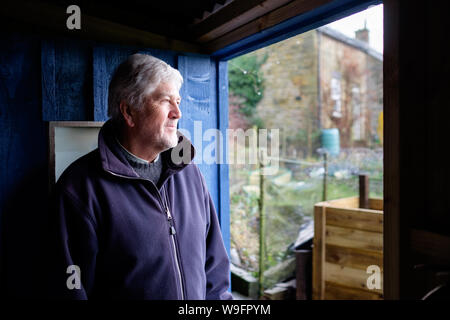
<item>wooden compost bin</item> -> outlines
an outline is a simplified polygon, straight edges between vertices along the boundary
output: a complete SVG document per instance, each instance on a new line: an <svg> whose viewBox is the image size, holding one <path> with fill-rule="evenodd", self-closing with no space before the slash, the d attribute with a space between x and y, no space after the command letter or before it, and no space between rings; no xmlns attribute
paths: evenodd
<svg viewBox="0 0 450 320"><path fill-rule="evenodd" d="M313 299L345 299L378 300L383 298L382 284L383 274L383 199L369 199L369 209L359 209L359 196L317 203L314 208L314 221L315 225L313 255ZM368 289L367 280L372 274L367 272L367 268L372 265L379 266L381 273L381 289Z"/></svg>

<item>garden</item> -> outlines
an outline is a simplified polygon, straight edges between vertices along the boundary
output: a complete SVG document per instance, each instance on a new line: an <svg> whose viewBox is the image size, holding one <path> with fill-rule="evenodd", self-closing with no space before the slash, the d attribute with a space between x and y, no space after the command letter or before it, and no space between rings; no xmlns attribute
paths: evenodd
<svg viewBox="0 0 450 320"><path fill-rule="evenodd" d="M276 175L265 177L264 198L265 202L264 211L266 219L265 227L265 248L264 271L273 269L282 264L286 267L285 273L277 273L271 278L271 271L264 279L264 287L268 288L273 285L285 275L292 271L292 262L295 258L292 246L297 237L300 228L313 219L314 204L323 201L324 175L325 170L323 158L318 156L307 161L298 161L280 162L280 167ZM259 169L255 166L234 165L230 167L231 255L233 264L249 272L257 279L259 270L259 210L258 201L260 196L259 183ZM383 198L383 156L382 149L352 148L350 149L341 149L338 156L328 157L327 165L326 200L330 200L354 196L358 196L358 174L366 174L370 177L370 198Z"/></svg>

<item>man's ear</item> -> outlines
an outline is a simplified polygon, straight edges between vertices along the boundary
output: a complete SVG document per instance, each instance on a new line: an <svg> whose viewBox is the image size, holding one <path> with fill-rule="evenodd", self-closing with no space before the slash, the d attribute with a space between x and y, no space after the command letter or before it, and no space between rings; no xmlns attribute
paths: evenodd
<svg viewBox="0 0 450 320"><path fill-rule="evenodd" d="M126 124L130 127L134 127L135 126L134 115L135 117L135 112L129 106L125 101L121 101L120 106L119 105L121 113L124 119Z"/></svg>

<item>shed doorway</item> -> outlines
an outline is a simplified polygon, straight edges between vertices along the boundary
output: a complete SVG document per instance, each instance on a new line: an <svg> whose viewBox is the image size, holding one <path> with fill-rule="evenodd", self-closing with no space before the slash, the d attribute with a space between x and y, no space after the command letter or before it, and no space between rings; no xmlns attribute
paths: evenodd
<svg viewBox="0 0 450 320"><path fill-rule="evenodd" d="M229 98L229 128L228 143L230 170L230 252L232 263L232 288L238 298L291 299L382 299L383 259L383 35L383 5L377 5L352 15L228 60ZM307 265L302 265L295 249L310 249L310 256L306 255ZM265 160L252 161L252 155L262 153L266 156ZM366 204L360 204L361 187L368 200ZM328 212L324 211L324 207L336 208Z"/></svg>

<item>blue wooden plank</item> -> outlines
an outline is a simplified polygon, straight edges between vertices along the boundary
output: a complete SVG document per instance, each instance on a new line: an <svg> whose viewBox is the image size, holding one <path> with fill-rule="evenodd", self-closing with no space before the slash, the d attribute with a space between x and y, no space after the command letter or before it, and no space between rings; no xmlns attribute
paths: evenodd
<svg viewBox="0 0 450 320"><path fill-rule="evenodd" d="M42 277L23 277L31 270L42 275L42 242L47 220L47 144L45 124L42 120L41 97L40 41L28 36L1 33L2 45L0 49L0 212L0 283L2 294L12 297L35 298L44 285Z"/></svg>
<svg viewBox="0 0 450 320"><path fill-rule="evenodd" d="M255 34L231 44L213 53L212 56L221 60L228 60L233 58L286 39L307 31L311 30L345 17L352 14L366 9L370 6L382 3L382 0L336 0L322 6L293 18Z"/></svg>
<svg viewBox="0 0 450 320"><path fill-rule="evenodd" d="M16 35L12 36L6 35L2 39L6 45L0 49L1 60L0 69L0 168L0 194L7 199L10 192L15 189L17 184L25 174L27 169L38 164L42 165L46 155L46 142L37 140L44 137L44 124L41 120L40 100L41 98L39 58L40 43L32 38Z"/></svg>
<svg viewBox="0 0 450 320"><path fill-rule="evenodd" d="M89 115L89 108L91 107L90 98L92 94L92 87L90 84L92 80L92 71L90 62L91 56L91 50L86 42L67 40L62 41L58 41L55 49L56 57L56 82L57 86L56 97L57 104L62 111L62 115L63 120L89 120L93 119Z"/></svg>
<svg viewBox="0 0 450 320"><path fill-rule="evenodd" d="M185 56L183 55L178 57L178 67L184 79L184 83L181 89L182 102L180 106L183 115L179 122L179 128L189 131L189 137L196 150L196 156L193 160L198 166L204 176L212 198L220 216L219 195L220 191L219 186L218 167L217 163L206 163L204 155L204 151L207 146L214 142L214 138L209 141L203 141L204 133L209 129L217 129L217 103L216 96L217 92L215 80L216 76L215 63L207 56Z"/></svg>
<svg viewBox="0 0 450 320"><path fill-rule="evenodd" d="M226 131L228 127L228 63L225 61L217 61L217 73L218 117L218 127L224 138L223 148L221 157L223 161L219 166L219 187L220 185L219 201L220 221L223 239L229 256L230 254L230 202L229 179L228 150L227 136Z"/></svg>
<svg viewBox="0 0 450 320"><path fill-rule="evenodd" d="M94 110L94 121L106 121L108 118L107 111L108 107L108 86L114 71L120 63L126 59L131 54L136 50L130 48L105 45L103 46L95 46L93 49L93 88Z"/></svg>
<svg viewBox="0 0 450 320"><path fill-rule="evenodd" d="M43 41L41 48L42 85L43 95L42 97L43 119L47 121L66 120L87 120L87 110L90 106L91 86L89 85L92 75L89 62L90 60L90 47L84 42L64 40L57 41Z"/></svg>
<svg viewBox="0 0 450 320"><path fill-rule="evenodd" d="M177 54L173 51L156 49L148 48L144 49L142 49L137 52L141 53L151 55L156 57L164 61L168 64L175 68L177 67Z"/></svg>
<svg viewBox="0 0 450 320"><path fill-rule="evenodd" d="M100 46L95 46L93 49L93 102L94 106L93 110L94 116L93 114L94 121L106 121L107 117L107 103L108 79L106 75L108 74L107 69L105 54L105 48Z"/></svg>
<svg viewBox="0 0 450 320"><path fill-rule="evenodd" d="M56 105L56 96L55 89L56 91L55 71L55 45L54 41L50 40L43 40L41 44L41 70L42 68L41 76L42 96L43 118L44 121L49 121L56 118L58 119L59 117L58 109Z"/></svg>

